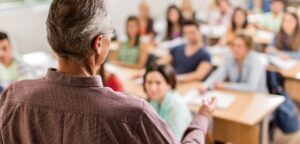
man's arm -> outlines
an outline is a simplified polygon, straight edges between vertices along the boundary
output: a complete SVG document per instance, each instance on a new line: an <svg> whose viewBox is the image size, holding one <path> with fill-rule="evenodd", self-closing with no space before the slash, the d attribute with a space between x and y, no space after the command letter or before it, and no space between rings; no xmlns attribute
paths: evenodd
<svg viewBox="0 0 300 144"><path fill-rule="evenodd" d="M145 103L144 110L144 111L139 122L138 123L136 130L136 134L139 135L141 143L146 144L152 143L167 144L171 143L173 144L177 144L180 142L176 141L176 138L164 121L160 118L159 117L152 107L147 103ZM209 103L210 102L204 102L199 111L198 115L194 117L193 121L191 123L184 134L183 138L181 143L184 144L191 144L189 143L198 144L205 144L205 135L207 131L208 127L209 119L211 117L214 110L215 104L215 100L213 100Z"/></svg>
<svg viewBox="0 0 300 144"><path fill-rule="evenodd" d="M179 81L184 82L192 81L197 80L201 80L201 81L208 75L212 68L212 65L208 62L205 61L205 62L200 63L198 66L197 70L193 72L185 74L179 75L178 78Z"/></svg>

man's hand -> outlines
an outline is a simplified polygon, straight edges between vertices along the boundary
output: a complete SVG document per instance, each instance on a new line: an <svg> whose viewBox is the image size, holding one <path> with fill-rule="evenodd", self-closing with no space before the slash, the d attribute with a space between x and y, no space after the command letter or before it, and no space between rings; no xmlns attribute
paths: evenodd
<svg viewBox="0 0 300 144"><path fill-rule="evenodd" d="M206 99L203 100L203 103L199 110L198 114L203 115L208 117L212 117L213 115L214 109L215 111L216 103L216 98L214 97L210 100L212 101L210 101Z"/></svg>

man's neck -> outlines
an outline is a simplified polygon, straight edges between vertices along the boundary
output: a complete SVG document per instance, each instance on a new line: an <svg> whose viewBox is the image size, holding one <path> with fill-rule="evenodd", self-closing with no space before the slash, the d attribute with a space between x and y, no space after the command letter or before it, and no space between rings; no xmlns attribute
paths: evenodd
<svg viewBox="0 0 300 144"><path fill-rule="evenodd" d="M86 62L80 63L73 60L71 60L59 59L58 64L59 64L58 68L58 72L59 72L72 75L85 77L92 76L96 75L96 65L94 65L90 62Z"/></svg>
<svg viewBox="0 0 300 144"><path fill-rule="evenodd" d="M199 41L199 42L187 44L189 45L187 47L191 49L198 49L202 47L202 42Z"/></svg>
<svg viewBox="0 0 300 144"><path fill-rule="evenodd" d="M186 56L190 56L194 54L200 49L201 49L202 45L202 43L200 42L192 44L188 44L185 50L185 54Z"/></svg>

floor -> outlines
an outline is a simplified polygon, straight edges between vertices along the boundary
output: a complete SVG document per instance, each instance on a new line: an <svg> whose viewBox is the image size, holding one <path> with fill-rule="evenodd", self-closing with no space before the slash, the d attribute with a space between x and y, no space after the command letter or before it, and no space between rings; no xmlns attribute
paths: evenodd
<svg viewBox="0 0 300 144"><path fill-rule="evenodd" d="M300 144L300 131L294 134L290 135L286 135L282 134L283 133L279 130L277 130L275 134L275 139L274 144ZM300 112L299 114L299 120L300 118Z"/></svg>
<svg viewBox="0 0 300 144"><path fill-rule="evenodd" d="M297 133L292 135L284 135L279 131L278 131L275 139L276 139L274 143L275 144L300 144L300 132Z"/></svg>

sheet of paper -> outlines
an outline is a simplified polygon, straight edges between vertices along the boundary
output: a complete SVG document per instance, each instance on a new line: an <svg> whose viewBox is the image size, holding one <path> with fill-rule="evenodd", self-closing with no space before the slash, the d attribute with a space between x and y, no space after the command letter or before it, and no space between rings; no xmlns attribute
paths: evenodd
<svg viewBox="0 0 300 144"><path fill-rule="evenodd" d="M204 98L212 99L210 98L215 97L216 99L216 104L217 108L222 109L227 109L232 105L235 100L235 96L228 94L220 92L215 91L207 92L206 94L202 95L201 95L197 89L191 89L191 90L187 92L184 96L184 98L187 104L200 105L201 105Z"/></svg>

